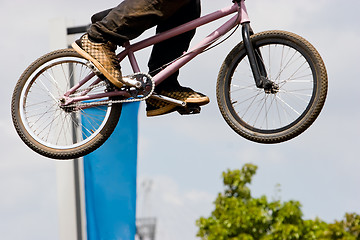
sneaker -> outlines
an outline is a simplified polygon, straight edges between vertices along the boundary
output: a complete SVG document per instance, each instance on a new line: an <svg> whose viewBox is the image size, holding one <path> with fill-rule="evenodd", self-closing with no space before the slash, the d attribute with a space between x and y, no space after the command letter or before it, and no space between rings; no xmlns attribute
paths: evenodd
<svg viewBox="0 0 360 240"><path fill-rule="evenodd" d="M167 91L163 90L158 93L162 95L189 103L195 104L199 106L205 105L210 101L208 97L202 93L196 92L190 88L183 87L179 87L171 91ZM147 107L146 109L148 117L161 115L165 114L170 113L177 110L178 106L174 104L160 100L149 97L146 101Z"/></svg>
<svg viewBox="0 0 360 240"><path fill-rule="evenodd" d="M173 104L150 97L146 101L146 106L147 116L149 117L163 115L175 111L177 106Z"/></svg>
<svg viewBox="0 0 360 240"><path fill-rule="evenodd" d="M120 89L123 85L122 80L122 76L121 72L118 58L116 56L115 51L117 47L116 45L110 42L104 43L96 43L89 40L88 34L84 34L81 38L75 41L72 45L75 51L88 60L92 62L107 79L114 85Z"/></svg>

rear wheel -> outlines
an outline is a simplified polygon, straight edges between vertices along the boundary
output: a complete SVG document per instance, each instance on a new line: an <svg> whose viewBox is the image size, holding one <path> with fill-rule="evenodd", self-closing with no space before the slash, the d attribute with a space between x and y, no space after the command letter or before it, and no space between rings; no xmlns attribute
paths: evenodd
<svg viewBox="0 0 360 240"><path fill-rule="evenodd" d="M21 139L32 149L40 154L50 158L59 159L69 159L83 156L91 152L101 146L111 134L115 128L119 119L121 112L121 104L110 104L99 106L86 108L66 107L62 106L61 102L65 92L82 80L89 77L91 79L75 93L78 94L83 94L86 88L91 93L101 93L107 90L108 86L105 84L98 84L96 88L89 87L97 78L86 64L87 61L72 49L64 49L49 53L38 59L27 68L18 81L14 90L12 100L12 117L14 125ZM101 101L117 99L115 98L105 98Z"/></svg>
<svg viewBox="0 0 360 240"><path fill-rule="evenodd" d="M268 77L275 87L269 91L256 87L243 43L238 44L229 54L222 65L217 82L217 99L220 110L224 118L231 128L244 137L252 141L263 143L279 143L296 137L308 128L318 116L324 104L327 93L327 75L325 66L319 54L313 46L304 39L292 33L281 31L269 31L252 35L251 41L266 69Z"/></svg>

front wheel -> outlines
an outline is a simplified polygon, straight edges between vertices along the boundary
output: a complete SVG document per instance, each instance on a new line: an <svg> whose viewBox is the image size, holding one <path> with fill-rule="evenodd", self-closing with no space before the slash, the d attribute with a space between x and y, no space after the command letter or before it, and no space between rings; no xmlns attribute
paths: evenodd
<svg viewBox="0 0 360 240"><path fill-rule="evenodd" d="M325 66L319 54L313 46L303 38L292 33L281 31L266 31L252 36L251 41L266 70L268 79L276 86L271 92L257 87L248 61L244 44L240 43L230 52L223 63L218 76L217 87L217 100L222 115L231 128L240 135L252 141L262 143L277 143L289 140L297 136L307 129L315 120L323 107L327 93L327 75Z"/></svg>
<svg viewBox="0 0 360 240"><path fill-rule="evenodd" d="M117 124L121 113L121 104L110 104L94 107L85 108L67 107L63 107L61 103L64 93L84 79L89 80L79 88L75 93L82 95L89 92L94 94L106 92L108 87L106 84L91 85L94 81L98 82L98 78L93 74L91 70L86 64L87 61L72 49L64 49L49 53L38 59L27 68L18 81L14 90L12 101L12 119L17 132L26 145L38 153L47 157L57 159L70 159L83 156L93 151L106 141L113 131ZM104 101L112 100L117 98L112 97L100 99Z"/></svg>

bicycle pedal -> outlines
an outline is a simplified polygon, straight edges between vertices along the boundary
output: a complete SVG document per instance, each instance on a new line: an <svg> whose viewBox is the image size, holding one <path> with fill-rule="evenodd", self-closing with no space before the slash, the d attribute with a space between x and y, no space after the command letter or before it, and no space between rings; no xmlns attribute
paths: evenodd
<svg viewBox="0 0 360 240"><path fill-rule="evenodd" d="M176 110L180 113L178 114L184 115L199 114L201 110L201 107L199 105L193 104L188 104L184 107L180 107Z"/></svg>

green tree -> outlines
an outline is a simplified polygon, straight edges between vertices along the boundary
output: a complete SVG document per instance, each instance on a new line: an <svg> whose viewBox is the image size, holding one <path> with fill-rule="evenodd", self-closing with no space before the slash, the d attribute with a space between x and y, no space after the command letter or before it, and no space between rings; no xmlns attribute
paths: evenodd
<svg viewBox="0 0 360 240"><path fill-rule="evenodd" d="M298 201L294 201L280 202L279 200L269 201L265 195L254 199L248 186L252 181L252 177L256 174L257 166L250 164L245 164L241 170L229 170L223 173L223 181L225 188L223 193L219 193L215 203L215 209L208 218L201 217L197 222L199 229L197 236L204 240L295 240L299 239L304 240L360 240L360 216L354 213L345 215L345 220L329 224L319 219L309 220L304 220L301 205Z"/></svg>

